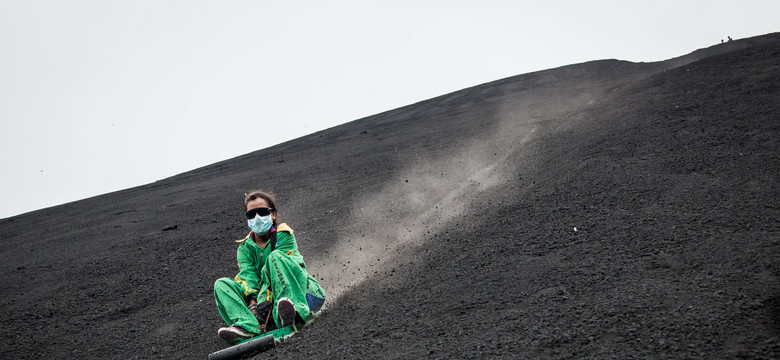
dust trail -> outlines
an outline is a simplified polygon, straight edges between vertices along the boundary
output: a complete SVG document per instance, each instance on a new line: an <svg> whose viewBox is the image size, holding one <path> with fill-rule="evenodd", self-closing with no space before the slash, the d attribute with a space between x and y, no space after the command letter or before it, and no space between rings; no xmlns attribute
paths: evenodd
<svg viewBox="0 0 780 360"><path fill-rule="evenodd" d="M462 147L460 151L445 157L422 156L391 180L381 191L357 200L352 206L352 217L345 222L347 227L341 232L351 236L341 236L322 263L316 265L324 277L330 298L336 300L345 290L378 275L391 275L403 259L397 257L404 247L421 245L437 233L442 232L451 219L469 212L469 207L483 192L505 183L515 175L508 159L520 145L529 140L535 130L535 126L514 122L514 125L499 126L490 141L477 141Z"/></svg>
<svg viewBox="0 0 780 360"><path fill-rule="evenodd" d="M479 118L475 110L470 120L493 128L491 136L476 136L457 151L445 156L418 154L416 160L392 179L378 192L359 199L352 204L349 218L346 222L341 236L327 255L316 266L322 276L331 299L335 300L346 290L368 279L392 276L395 268L409 261L400 257L401 250L407 247L418 247L437 234L446 232L445 226L457 217L470 214L469 205L479 202L482 194L508 182L518 176L518 166L534 167L533 155L526 151L525 143L544 132L563 130L562 126L576 121L577 114L597 101L604 89L596 86L586 77L577 82L561 83L554 78L541 77L529 87L521 83L507 85L500 99L496 98L491 111L486 112L495 118ZM477 223L478 212L473 211ZM524 167L523 172L532 170Z"/></svg>

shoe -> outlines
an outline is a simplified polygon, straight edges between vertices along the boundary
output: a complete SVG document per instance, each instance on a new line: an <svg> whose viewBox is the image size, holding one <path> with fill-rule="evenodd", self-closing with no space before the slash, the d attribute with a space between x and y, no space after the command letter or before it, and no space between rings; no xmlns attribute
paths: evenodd
<svg viewBox="0 0 780 360"><path fill-rule="evenodd" d="M295 320L296 315L296 311L293 303L287 298L281 298L277 303L277 312L280 322L280 327L285 327L293 325Z"/></svg>
<svg viewBox="0 0 780 360"><path fill-rule="evenodd" d="M248 332L242 328L237 326L232 326L228 327L223 327L218 330L218 336L222 339L226 341L230 341L241 340L249 338L252 336L252 333Z"/></svg>

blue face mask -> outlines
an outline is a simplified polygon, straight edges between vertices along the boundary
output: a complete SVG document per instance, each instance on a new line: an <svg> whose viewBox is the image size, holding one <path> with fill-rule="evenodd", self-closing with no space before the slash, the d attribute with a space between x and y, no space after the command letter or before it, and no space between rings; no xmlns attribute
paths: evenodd
<svg viewBox="0 0 780 360"><path fill-rule="evenodd" d="M262 235L266 233L270 230L272 223L272 215L269 215L262 217L260 215L256 215L253 219L248 219L247 221L250 228L255 234Z"/></svg>

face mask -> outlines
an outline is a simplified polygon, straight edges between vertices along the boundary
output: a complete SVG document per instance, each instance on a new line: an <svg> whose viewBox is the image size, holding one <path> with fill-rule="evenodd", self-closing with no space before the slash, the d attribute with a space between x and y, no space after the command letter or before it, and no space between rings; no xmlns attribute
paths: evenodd
<svg viewBox="0 0 780 360"><path fill-rule="evenodd" d="M256 215L254 219L247 219L248 225L255 234L262 235L269 231L271 227L272 223L272 215L269 215L262 217L260 215Z"/></svg>

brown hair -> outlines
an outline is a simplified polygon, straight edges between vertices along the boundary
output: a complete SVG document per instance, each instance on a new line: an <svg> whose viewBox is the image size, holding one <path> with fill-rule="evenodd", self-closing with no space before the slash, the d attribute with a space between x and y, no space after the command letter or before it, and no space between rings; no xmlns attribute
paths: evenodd
<svg viewBox="0 0 780 360"><path fill-rule="evenodd" d="M247 210L246 207L249 202L257 199L261 199L265 200L269 207L273 209L273 213L276 213L276 218L273 223L273 225L275 228L278 224L279 217L274 197L272 194L259 190L252 190L252 191L245 193L244 206L244 210Z"/></svg>

